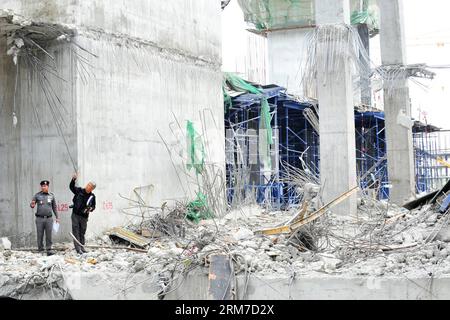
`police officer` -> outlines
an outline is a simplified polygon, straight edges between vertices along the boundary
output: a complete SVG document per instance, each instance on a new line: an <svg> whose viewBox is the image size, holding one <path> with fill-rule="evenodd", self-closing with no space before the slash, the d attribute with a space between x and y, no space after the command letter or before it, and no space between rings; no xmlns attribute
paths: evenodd
<svg viewBox="0 0 450 320"><path fill-rule="evenodd" d="M40 183L41 188L41 192L37 193L33 198L30 204L30 208L35 208L37 203L37 210L35 214L36 218L37 237L38 251L41 252L44 250L43 243L44 232L46 236L46 249L48 257L49 256L54 254L51 250L52 244L52 229L53 225L52 212L56 215L56 222L59 223L59 217L58 215L55 197L53 193L49 192L49 186L50 182L47 180L45 180Z"/></svg>
<svg viewBox="0 0 450 320"><path fill-rule="evenodd" d="M95 195L91 192L96 188L96 184L93 182L88 183L85 188L76 187L75 183L77 179L77 174L74 174L71 181L69 186L70 190L74 193L73 204L73 209L71 218L72 222L72 232L76 239L83 245L85 244L85 236L89 214L90 213L95 210L96 202ZM74 242L75 249L79 255L87 251L75 241Z"/></svg>

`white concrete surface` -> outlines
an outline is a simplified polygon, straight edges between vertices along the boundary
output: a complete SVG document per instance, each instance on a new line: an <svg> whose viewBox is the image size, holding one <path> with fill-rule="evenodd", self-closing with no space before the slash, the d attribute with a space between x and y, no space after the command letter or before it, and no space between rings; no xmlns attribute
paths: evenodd
<svg viewBox="0 0 450 320"><path fill-rule="evenodd" d="M301 84L302 78L302 63L306 57L307 45L307 36L314 29L310 28L297 28L299 29L277 30L271 32L267 34L268 44L268 57L269 61L268 66L268 81L286 88L289 93L304 96Z"/></svg>
<svg viewBox="0 0 450 320"><path fill-rule="evenodd" d="M350 24L350 0L322 0L316 2L316 24L319 25L328 24L343 23Z"/></svg>
<svg viewBox="0 0 450 320"><path fill-rule="evenodd" d="M449 277L434 278L430 287L430 278L384 277L352 277L330 276L303 277L298 276L292 282L289 277L279 276L257 276L251 275L247 287L245 300L374 300L446 300L450 298L450 292L448 288L450 281ZM166 296L166 300L173 300L206 299L208 284L208 275L189 274L178 289ZM245 276L237 276L238 297L242 300L243 291L245 287Z"/></svg>
<svg viewBox="0 0 450 320"><path fill-rule="evenodd" d="M147 200L151 206L161 206L164 201L172 203L171 199L181 200L186 196L195 197L195 185L188 185L188 180L184 174L187 156L185 135L186 120L193 120L197 131L202 131L200 116L203 110L210 109L215 118L213 123L209 112L205 112L207 116L206 122L209 126L210 140L206 150L208 163L220 164L224 162L223 112L221 88L222 77L220 71L198 66L184 62L174 62L149 52L144 54L139 50L120 48L109 41L94 41L85 37L79 42L89 50L101 56L97 61L96 80L92 79L86 85L79 81L77 86L78 106L79 155L78 159L83 182L90 178L97 182L96 194L101 200L100 204L113 202L114 210L100 210L92 214L90 231L96 233L112 225L118 225L124 222L124 217L118 210L131 205L118 196L132 197L132 190L137 187L151 184L155 186L152 194ZM166 149L157 132L162 135L173 153L173 164ZM133 54L144 63L136 65ZM183 152L183 158L177 155L178 150ZM179 130L177 121L183 127ZM193 174L190 181L196 181ZM175 163L177 172L172 168Z"/></svg>
<svg viewBox="0 0 450 320"><path fill-rule="evenodd" d="M67 205L71 203L72 197L68 191L68 184L73 166L63 140L60 136L52 116L53 108L49 107L36 75L30 72L26 65L19 62L19 69L17 85L16 100L17 128L13 128L12 114L14 107L14 91L16 75L16 68L12 62L12 58L5 55L6 45L2 38L0 49L0 69L0 91L2 97L0 101L0 168L1 172L0 187L0 218L3 222L0 226L0 234L9 237L15 246L20 239L23 245L36 244L34 233L35 229L34 212L29 206L32 196L40 190L39 182L47 178L50 182L50 191L54 193L61 212L62 221L59 235L54 237L55 242L60 240L63 233L67 234L70 229L70 224L67 216ZM64 106L58 109L66 120L66 126L61 125L72 157L77 158L75 117L76 99L73 86L69 84L74 78L74 67L70 62L72 57L69 48L57 45L47 50L54 56L60 72L60 76L70 82L53 81L53 88L58 94ZM48 58L41 56L43 60L49 62Z"/></svg>

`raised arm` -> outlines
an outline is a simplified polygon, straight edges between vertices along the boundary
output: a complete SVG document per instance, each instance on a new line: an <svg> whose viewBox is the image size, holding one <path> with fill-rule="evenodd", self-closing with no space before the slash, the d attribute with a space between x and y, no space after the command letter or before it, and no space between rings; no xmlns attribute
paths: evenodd
<svg viewBox="0 0 450 320"><path fill-rule="evenodd" d="M74 174L71 181L69 185L70 190L75 194L78 194L76 193L80 192L81 188L75 186L75 183L77 179L77 174Z"/></svg>

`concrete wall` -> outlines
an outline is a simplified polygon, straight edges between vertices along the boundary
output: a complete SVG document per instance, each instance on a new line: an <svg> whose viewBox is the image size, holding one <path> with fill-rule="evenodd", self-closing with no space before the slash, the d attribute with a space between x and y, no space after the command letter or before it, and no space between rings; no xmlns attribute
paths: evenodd
<svg viewBox="0 0 450 320"><path fill-rule="evenodd" d="M363 300L445 300L450 298L450 292L448 288L450 281L449 277L434 278L430 287L430 278L420 277L416 278L396 277L344 277L332 276L304 277L297 276L292 282L288 277L260 276L251 275L248 282L245 298L243 298L246 278L242 276L237 276L237 292L240 300ZM190 274L186 278L182 278L180 287L166 296L166 300L203 300L207 298L208 282L208 275Z"/></svg>
<svg viewBox="0 0 450 320"><path fill-rule="evenodd" d="M151 0L117 0L113 1L107 0L2 0L0 7L4 9L12 9L17 13L39 21L74 25L78 27L100 29L110 33L118 33L151 41L161 46L181 50L197 57L201 56L217 59L220 63L221 51L220 25L218 22L220 18L220 1L208 1L202 0L198 1L176 0L169 1Z"/></svg>
<svg viewBox="0 0 450 320"><path fill-rule="evenodd" d="M301 86L302 74L302 63L306 56L307 44L307 35L314 29L310 28L305 28L301 29L293 29L269 32L267 36L268 40L268 54L269 58L268 69L268 75L269 83L274 83L287 88L289 93L295 94L303 96L303 90Z"/></svg>
<svg viewBox="0 0 450 320"><path fill-rule="evenodd" d="M4 38L0 47L0 63L2 67L2 73L0 86L3 98L0 102L0 147L0 166L1 170L0 189L0 233L11 238L15 244L29 245L35 243L34 212L29 206L32 196L40 190L39 182L47 178L50 182L50 191L54 191L63 218L72 198L67 191L70 173L73 167L64 142L59 132L55 121L54 114L68 144L70 154L76 159L76 139L75 113L76 107L74 91L74 73L71 49L65 46L54 46L47 49L54 57L61 76L66 82L61 81L48 75L51 83L51 88L44 85L49 99L55 99L54 104L50 107L38 76L26 64L24 60L20 59L18 69L13 63L11 57L5 55L6 50ZM59 241L64 237L63 232L69 230L70 226L68 219L62 219L62 231L53 239ZM16 104L17 126L13 128L14 91ZM56 96L52 94L53 89L57 93L62 105L55 101ZM39 57L48 63L50 59L43 55ZM16 71L17 69L17 89L15 91Z"/></svg>
<svg viewBox="0 0 450 320"><path fill-rule="evenodd" d="M80 49L75 50L86 57L93 66L87 70L93 75L85 79L82 75L82 61L71 56L73 47L70 43L54 49L61 74L73 80L70 84L52 79L68 113L65 118L68 124L66 136L80 174L80 183L83 187L88 180L96 180L97 210L92 214L88 227L88 236L92 236L110 227L120 225L129 220L120 211L130 204L118 195L129 197L135 187L154 184L154 191L147 199L151 205L160 206L162 202L193 197L196 190L190 179L184 175L186 155L185 132L186 120L192 120L200 133L205 133L209 140L206 147L208 162L224 167L223 98L221 88L221 29L217 21L220 17L220 2L179 0L167 2L155 1L14 1L6 0L0 5L0 9L13 9L19 14L46 22L73 24L79 34L74 41L99 57L95 58ZM73 169L61 137L47 117L43 136L37 123L32 122L31 102L43 109L48 108L36 80L20 76L20 117L17 131L11 129L12 120L10 115L14 85L14 67L4 48L0 47L0 66L3 71L0 76L1 117L0 164L2 175L0 182L0 217L9 223L0 225L0 234L10 235L34 231L31 209L27 208L31 195L39 189L39 181L44 178L52 180L52 187L61 203L70 204L72 196L67 186ZM70 211L62 214L63 222L61 236L67 240L70 227ZM174 155L172 160L157 131L163 136ZM43 141L46 147L37 149L35 141ZM33 86L33 90L25 89L25 84Z"/></svg>
<svg viewBox="0 0 450 320"><path fill-rule="evenodd" d="M450 292L448 288L450 281L448 276L430 279L426 277L344 277L323 275L315 277L297 277L292 281L287 277L262 276L250 275L247 286L245 276L239 275L237 279L237 292L238 300L397 300L446 300L450 298ZM64 276L65 281L60 285L68 290L71 298L75 300L158 300L157 294L161 289L158 283L159 279L158 275L141 272L131 276L127 273L110 273L102 271L85 273L77 271L65 271ZM208 275L192 272L174 284L163 300L206 300L208 296ZM24 295L23 299L52 299L37 288L31 290ZM0 288L0 292L7 295L16 287L5 285Z"/></svg>
<svg viewBox="0 0 450 320"><path fill-rule="evenodd" d="M110 41L81 38L77 39L84 47L100 56L96 61L95 79L90 79L86 85L79 79L77 87L78 96L79 166L83 181L90 179L96 180L98 186L96 193L100 200L99 210L92 215L90 232L98 232L108 226L123 223L123 216L117 209L129 206L128 201L122 199L118 193L130 198L133 188L150 184L154 185L154 193L147 199L152 206L161 206L163 202L172 199L183 200L189 188L184 172L186 155L185 139L176 140L185 135L186 120L192 120L198 132L202 130L200 116L205 108L213 111L215 123L221 125L216 129L208 115L210 143L207 147L208 162L219 163L224 161L223 114L221 87L221 73L208 67L196 66L190 61L176 61L161 56L145 49L136 50L132 48L120 47ZM172 162L166 148L159 136L158 131L174 152ZM190 185L190 196L194 197L195 186ZM107 203L113 203L113 210L107 210ZM183 157L177 156L177 151L183 151ZM179 181L177 173L181 176L182 185ZM180 131L177 122L182 126ZM172 168L175 164L177 172Z"/></svg>

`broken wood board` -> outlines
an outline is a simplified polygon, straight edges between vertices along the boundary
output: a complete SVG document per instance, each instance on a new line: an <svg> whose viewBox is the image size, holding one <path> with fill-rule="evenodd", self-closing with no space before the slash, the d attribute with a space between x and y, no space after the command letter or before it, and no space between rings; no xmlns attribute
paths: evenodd
<svg viewBox="0 0 450 320"><path fill-rule="evenodd" d="M321 216L328 210L340 203L358 191L360 187L355 187L350 190L346 192L317 210L306 217L302 219L294 219L294 222L288 225L280 227L266 229L260 230L255 231L255 234L273 235L278 234L285 233L289 234L290 233L295 233L298 229L307 224L317 219ZM299 214L297 217L301 216Z"/></svg>
<svg viewBox="0 0 450 320"><path fill-rule="evenodd" d="M270 235L283 234L289 234L291 231L291 229L289 225L288 226L284 226L273 228L265 229L261 230L257 230L253 233L258 234Z"/></svg>
<svg viewBox="0 0 450 320"><path fill-rule="evenodd" d="M303 219L305 214L307 213L308 206L308 202L306 201L304 201L300 210L296 215L289 220L286 224L287 225L292 224L290 223L295 222Z"/></svg>
<svg viewBox="0 0 450 320"><path fill-rule="evenodd" d="M151 240L136 234L135 233L120 227L117 227L112 229L109 233L110 238L111 237L116 237L118 238L126 241L141 248L145 248L151 241Z"/></svg>
<svg viewBox="0 0 450 320"><path fill-rule="evenodd" d="M291 229L295 232L297 230L301 227L315 220L321 216L328 210L342 202L349 197L354 194L359 190L359 187L355 187L350 190L344 193L335 199L325 205L307 217L291 225Z"/></svg>
<svg viewBox="0 0 450 320"><path fill-rule="evenodd" d="M218 255L211 255L209 259L210 259L210 263L208 281L208 300L234 300L234 294L233 296L235 279L234 278L234 272L232 262L229 256L217 254Z"/></svg>
<svg viewBox="0 0 450 320"><path fill-rule="evenodd" d="M294 222L302 220L304 216L307 211L308 205L309 204L305 201L302 205L302 206L299 212L294 215L291 219L284 224L284 225L266 229L260 230L255 231L255 234L273 235L280 234L289 234L291 231L290 225Z"/></svg>

